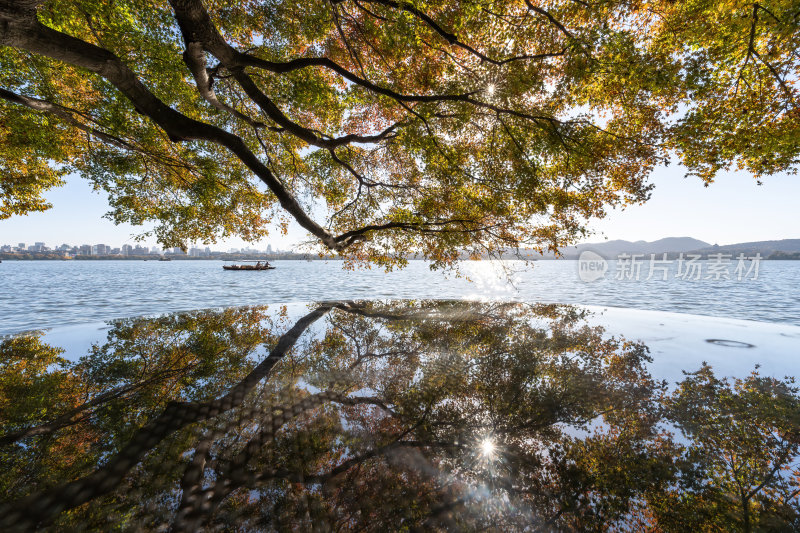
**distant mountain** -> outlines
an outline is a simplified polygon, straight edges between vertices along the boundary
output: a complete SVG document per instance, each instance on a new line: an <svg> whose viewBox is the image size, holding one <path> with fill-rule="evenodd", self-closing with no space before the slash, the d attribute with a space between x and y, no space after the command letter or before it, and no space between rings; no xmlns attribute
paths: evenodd
<svg viewBox="0 0 800 533"><path fill-rule="evenodd" d="M764 258L776 252L784 252L789 253L800 252L800 239L784 239L782 240L760 241L717 246L718 245L704 247L693 251L700 253L715 253L736 254L740 253L751 254L760 253Z"/></svg>
<svg viewBox="0 0 800 533"><path fill-rule="evenodd" d="M650 242L644 241L637 241L633 242L621 240L605 241L606 242L584 244L575 246L573 252L578 255L585 250L591 250L602 255L604 254L617 255L621 253L645 253L643 254L670 252L686 252L697 249L711 246L710 244L700 240L688 237L669 237Z"/></svg>
<svg viewBox="0 0 800 533"><path fill-rule="evenodd" d="M710 244L700 240L688 237L669 237L650 242L640 241L613 240L596 243L589 243L568 247L562 249L562 257L566 259L575 259L584 251L589 250L609 259L623 253L647 254L669 252L687 252L711 246ZM546 254L540 257L544 259L550 259L554 258L553 254ZM539 254L531 254L534 259Z"/></svg>
<svg viewBox="0 0 800 533"><path fill-rule="evenodd" d="M749 255L760 253L762 257L767 258L776 253L777 258L800 253L800 239L790 239L750 242L719 246L689 237L670 237L650 242L644 241L636 241L614 240L595 243L589 243L563 248L561 259L577 259L583 251L592 251L607 259L612 259L622 253L635 254L661 254L666 253L673 257L680 253L696 253L706 256L710 254L720 253L736 255L742 253ZM522 254L533 259L555 259L554 254L548 253L541 255L534 252Z"/></svg>

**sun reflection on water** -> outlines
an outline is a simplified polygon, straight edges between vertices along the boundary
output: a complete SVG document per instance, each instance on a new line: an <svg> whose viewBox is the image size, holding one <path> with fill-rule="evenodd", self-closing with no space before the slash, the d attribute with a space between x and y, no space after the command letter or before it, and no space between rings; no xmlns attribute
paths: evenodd
<svg viewBox="0 0 800 533"><path fill-rule="evenodd" d="M461 266L463 277L470 282L465 287L466 291L462 299L484 301L502 299L511 299L518 295L518 285L521 280L517 269L522 267L509 261L504 264L494 261L466 261Z"/></svg>

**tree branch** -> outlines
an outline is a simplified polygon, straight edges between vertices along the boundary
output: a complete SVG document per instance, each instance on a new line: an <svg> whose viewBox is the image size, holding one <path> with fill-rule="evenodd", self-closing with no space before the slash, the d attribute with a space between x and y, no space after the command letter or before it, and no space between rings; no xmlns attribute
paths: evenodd
<svg viewBox="0 0 800 533"><path fill-rule="evenodd" d="M194 78L199 94L216 109L229 113L240 119L255 128L262 128L266 125L254 120L248 116L220 101L212 87L213 83L212 79L208 74L205 63L202 46L198 43L187 43L186 49L183 55L184 62L189 68Z"/></svg>
<svg viewBox="0 0 800 533"><path fill-rule="evenodd" d="M196 140L212 142L226 148L237 157L275 194L281 206L294 217L296 221L330 249L340 251L342 247L328 231L311 219L294 196L263 162L259 160L240 137L215 126L187 117L164 103L154 95L116 55L109 51L43 25L38 21L34 10L14 3L4 2L0 7L0 44L22 49L86 69L106 79L120 91L133 105L138 112L146 116L164 130L173 142Z"/></svg>
<svg viewBox="0 0 800 533"><path fill-rule="evenodd" d="M436 33L451 45L462 49L477 57L481 60L492 64L496 66L501 66L511 62L525 60L536 60L561 55L561 53L549 54L551 53L541 54L525 55L515 56L503 59L495 59L488 56L479 51L470 45L462 41L454 34L446 30L428 15L409 2L399 2L392 0L361 0L365 3L372 3L381 5L404 11L413 15L422 21ZM332 0L332 3L337 4L342 3L347 0Z"/></svg>
<svg viewBox="0 0 800 533"><path fill-rule="evenodd" d="M168 436L190 424L207 420L220 415L243 404L247 396L258 383L269 376L273 368L296 343L299 338L311 325L330 311L334 304L326 304L318 307L297 321L278 341L267 357L263 360L244 378L220 398L203 402L170 402L161 414L150 421L133 435L131 439L119 452L91 474L52 489L45 493L35 493L16 502L0 505L0 529L21 528L27 526L30 530L37 525L49 523L62 511L73 508L104 494L116 487L128 472L151 450Z"/></svg>

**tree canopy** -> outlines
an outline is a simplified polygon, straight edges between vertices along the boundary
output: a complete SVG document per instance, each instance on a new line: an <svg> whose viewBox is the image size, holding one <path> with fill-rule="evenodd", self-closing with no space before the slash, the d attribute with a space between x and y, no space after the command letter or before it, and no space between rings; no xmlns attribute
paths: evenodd
<svg viewBox="0 0 800 533"><path fill-rule="evenodd" d="M144 1L140 0L0 1L0 218L49 207L41 194L75 172L109 193L112 221L136 224L155 222L152 232L165 246L237 235L250 241L263 237L271 223L298 222L320 246L356 261L393 262L396 252L417 252L441 264L463 253L496 253L505 249L559 247L584 233L587 219L604 215L607 209L648 199L648 176L655 166L676 158L707 183L724 169L743 168L757 177L796 169L800 152L797 79L800 72L800 11L794 0L740 1L529 0L456 2L435 0L244 0L236 3L196 0Z"/></svg>

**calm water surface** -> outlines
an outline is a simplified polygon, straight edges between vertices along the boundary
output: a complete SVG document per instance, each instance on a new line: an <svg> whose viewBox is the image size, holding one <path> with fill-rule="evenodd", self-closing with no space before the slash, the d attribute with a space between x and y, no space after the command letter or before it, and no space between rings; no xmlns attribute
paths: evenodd
<svg viewBox="0 0 800 533"><path fill-rule="evenodd" d="M541 261L526 269L523 262L507 261L502 263L466 262L461 265L461 277L430 270L427 262L413 261L403 270L387 273L380 269L345 271L337 261L276 261L277 270L262 272L226 272L219 261L5 261L0 266L0 334L125 317L204 308L335 299L392 298L481 299L501 299L610 306L735 318L800 325L800 261L761 261L758 279L689 281L675 278L632 281L615 279L613 262L605 279L587 283L579 280L576 261Z"/></svg>
<svg viewBox="0 0 800 533"><path fill-rule="evenodd" d="M796 385L800 326L627 309L515 302L423 300L349 301L225 308L73 326L0 339L0 531L356 531L382 533L389 531L797 531L800 520L800 392ZM203 265L175 264L163 269L177 273ZM331 272L331 265L314 264L307 272ZM170 276L154 276L160 286ZM279 277L259 276L265 284Z"/></svg>

